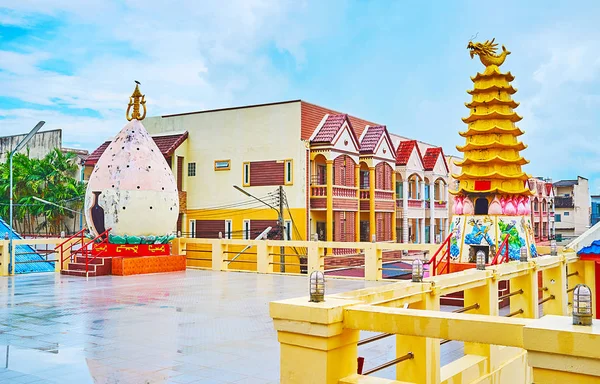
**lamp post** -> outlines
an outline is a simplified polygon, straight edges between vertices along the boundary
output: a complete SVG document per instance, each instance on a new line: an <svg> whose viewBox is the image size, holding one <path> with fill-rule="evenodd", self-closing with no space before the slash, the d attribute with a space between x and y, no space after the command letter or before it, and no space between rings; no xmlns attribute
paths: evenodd
<svg viewBox="0 0 600 384"><path fill-rule="evenodd" d="M476 252L476 269L479 270L485 270L486 261L485 258L485 252L481 250L480 250Z"/></svg>
<svg viewBox="0 0 600 384"><path fill-rule="evenodd" d="M36 125L17 145L9 154L9 228L10 232L9 247L10 256L9 269L9 275L13 272L14 257L13 246L13 179L13 158L14 154L21 150L26 145L45 123L44 121L39 121Z"/></svg>
<svg viewBox="0 0 600 384"><path fill-rule="evenodd" d="M592 294L590 288L586 285L582 284L578 284L575 288L573 294L573 313L572 311L574 325L584 325L588 326L592 325L593 320L592 305Z"/></svg>

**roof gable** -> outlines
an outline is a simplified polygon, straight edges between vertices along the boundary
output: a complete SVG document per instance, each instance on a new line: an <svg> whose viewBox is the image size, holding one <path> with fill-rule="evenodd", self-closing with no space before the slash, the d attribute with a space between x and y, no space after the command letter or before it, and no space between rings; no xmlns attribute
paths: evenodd
<svg viewBox="0 0 600 384"><path fill-rule="evenodd" d="M322 123L317 128L310 140L312 144L313 143L333 143L334 139L343 126L346 121L347 123L347 115L341 114L335 114L333 115L327 115Z"/></svg>
<svg viewBox="0 0 600 384"><path fill-rule="evenodd" d="M422 167L423 161L422 156L416 140L408 140L406 141L402 141L399 146L396 152L396 165L406 166L411 158L411 154L412 155L414 151L418 160Z"/></svg>
<svg viewBox="0 0 600 384"><path fill-rule="evenodd" d="M340 112L303 101L301 101L301 140L309 140L314 135L314 131L318 128L320 122L326 114L337 115L341 114ZM378 124L362 119L350 115L346 115L353 128L354 132L357 136L361 134L367 125L378 125Z"/></svg>
<svg viewBox="0 0 600 384"><path fill-rule="evenodd" d="M422 159L424 168L426 171L433 171L436 167L436 165L441 157L442 158L443 166L445 169L445 173L449 172L449 170L443 151L441 147L436 147L432 148L428 148L425 153Z"/></svg>

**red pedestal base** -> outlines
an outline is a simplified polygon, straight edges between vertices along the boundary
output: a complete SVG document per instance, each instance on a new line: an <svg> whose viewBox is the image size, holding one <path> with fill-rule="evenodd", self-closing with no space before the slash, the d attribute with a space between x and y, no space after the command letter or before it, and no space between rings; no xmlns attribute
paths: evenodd
<svg viewBox="0 0 600 384"><path fill-rule="evenodd" d="M104 243L100 244L94 244L92 248L92 255L97 256L110 257L108 256L117 257L128 257L151 256L166 256L170 255L170 244L117 244Z"/></svg>
<svg viewBox="0 0 600 384"><path fill-rule="evenodd" d="M186 270L186 255L170 255L168 256L152 256L130 257L113 257L112 262L112 274L121 276L167 272L182 271Z"/></svg>

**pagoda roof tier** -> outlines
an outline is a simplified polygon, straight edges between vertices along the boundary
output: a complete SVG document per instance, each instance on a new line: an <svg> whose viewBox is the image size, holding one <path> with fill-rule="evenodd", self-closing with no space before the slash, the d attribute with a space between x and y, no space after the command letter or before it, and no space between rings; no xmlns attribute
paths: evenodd
<svg viewBox="0 0 600 384"><path fill-rule="evenodd" d="M487 70L483 73L477 73L476 76L470 78L474 82L484 80L495 77L505 78L507 82L512 82L515 78L510 72L504 73L500 73L498 66L491 66L485 69Z"/></svg>
<svg viewBox="0 0 600 384"><path fill-rule="evenodd" d="M484 107L496 105L507 106L511 108L517 108L519 105L519 103L513 100L501 100L495 97L490 100L486 101L476 101L474 100L469 103L465 103L466 108L474 108L482 106L486 106Z"/></svg>
<svg viewBox="0 0 600 384"><path fill-rule="evenodd" d="M505 91L509 94L513 94L517 92L517 89L515 88L511 85L506 86L502 86L492 85L492 86L484 88L475 88L472 90L468 90L467 93L471 94L471 95L501 91Z"/></svg>
<svg viewBox="0 0 600 384"><path fill-rule="evenodd" d="M484 134L510 134L516 137L524 134L524 132L519 128L513 125L509 128L506 128L495 125L491 127L483 127L485 128L477 127L477 128L471 125L466 132L459 132L459 136L466 137Z"/></svg>
<svg viewBox="0 0 600 384"><path fill-rule="evenodd" d="M498 149L513 149L518 151L526 149L528 147L524 143L520 142L514 143L504 143L498 140L494 140L486 143L468 143L463 146L455 146L459 151L463 152L471 150L478 150L495 148Z"/></svg>
<svg viewBox="0 0 600 384"><path fill-rule="evenodd" d="M462 121L466 123L471 123L480 120L490 120L494 119L499 120L506 120L510 121L514 123L523 120L521 116L514 112L509 114L506 114L495 111L485 114L480 114L474 113L470 115L470 116L466 118L462 118Z"/></svg>
<svg viewBox="0 0 600 384"><path fill-rule="evenodd" d="M499 163L517 165L524 165L529 163L529 161L520 156L516 159L513 160L504 158L498 155L496 155L489 158L483 159L472 159L467 157L462 161L455 162L456 165L462 167L475 164L478 165L494 163Z"/></svg>
<svg viewBox="0 0 600 384"><path fill-rule="evenodd" d="M468 172L464 172L461 174L452 174L452 177L457 180L482 179L482 178L487 179L499 179L504 180L511 179L524 181L529 180L530 176L523 172L513 175L503 173L498 171L493 171L495 172L491 172L484 174L472 174Z"/></svg>

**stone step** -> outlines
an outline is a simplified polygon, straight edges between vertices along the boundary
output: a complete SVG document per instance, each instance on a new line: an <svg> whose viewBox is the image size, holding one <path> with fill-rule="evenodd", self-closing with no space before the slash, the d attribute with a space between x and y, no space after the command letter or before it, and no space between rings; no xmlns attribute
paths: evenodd
<svg viewBox="0 0 600 384"><path fill-rule="evenodd" d="M85 270L62 270L61 273L63 275L77 276L82 277L86 277L86 273ZM88 271L88 277L95 277L97 276L95 272Z"/></svg>

